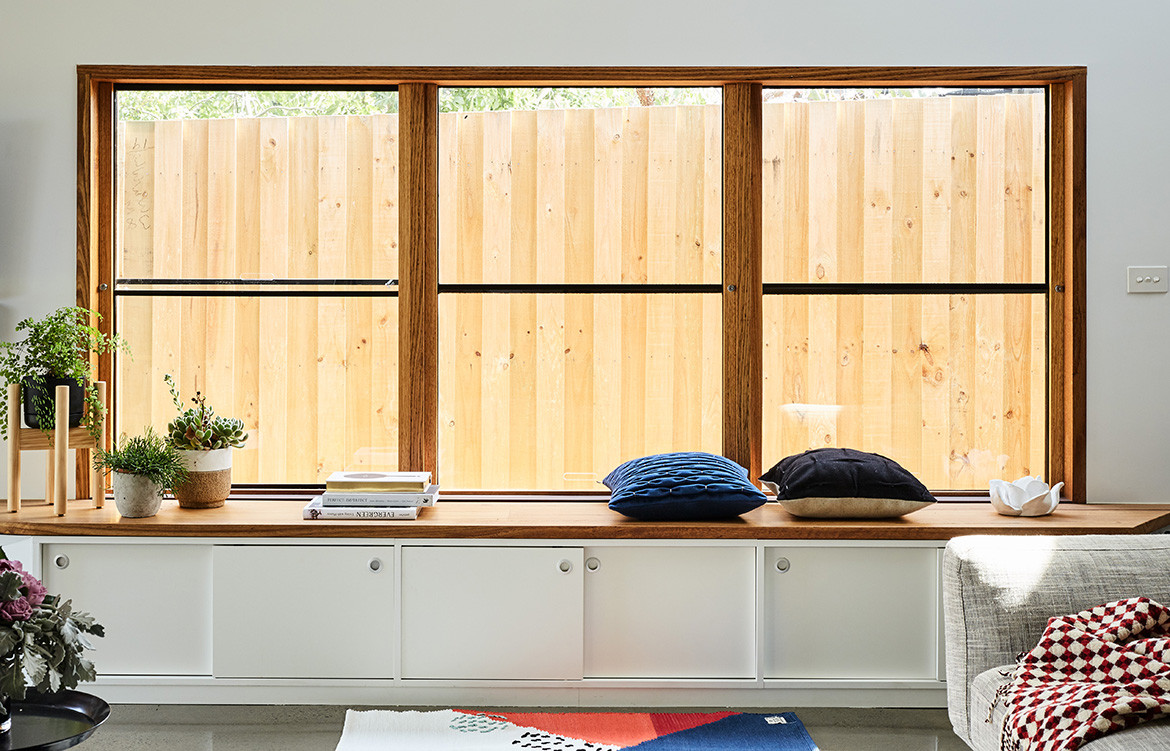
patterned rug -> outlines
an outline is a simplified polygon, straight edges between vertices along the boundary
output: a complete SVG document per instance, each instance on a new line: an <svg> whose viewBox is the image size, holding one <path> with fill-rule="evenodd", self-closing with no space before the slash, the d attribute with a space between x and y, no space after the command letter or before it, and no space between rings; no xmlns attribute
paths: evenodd
<svg viewBox="0 0 1170 751"><path fill-rule="evenodd" d="M530 749L542 751L618 751L625 749L649 751L817 751L817 747L794 713L756 714L727 712L711 713L555 713L479 712L470 710L404 711L348 711L337 751L485 751L508 749Z"/></svg>

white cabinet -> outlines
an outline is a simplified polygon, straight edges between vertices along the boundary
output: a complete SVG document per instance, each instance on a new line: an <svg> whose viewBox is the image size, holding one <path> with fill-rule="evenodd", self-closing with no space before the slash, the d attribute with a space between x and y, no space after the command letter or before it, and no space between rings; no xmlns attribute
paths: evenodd
<svg viewBox="0 0 1170 751"><path fill-rule="evenodd" d="M77 609L90 612L105 629L106 637L93 640L96 648L92 657L100 675L211 675L212 600L211 595L211 547L204 545L96 543L52 543L42 546L42 577L48 590L72 601Z"/></svg>
<svg viewBox="0 0 1170 751"><path fill-rule="evenodd" d="M402 550L402 677L409 679L578 679L582 678L582 552L581 548L515 547L404 546Z"/></svg>
<svg viewBox="0 0 1170 751"><path fill-rule="evenodd" d="M601 546L585 548L585 614L584 675L591 678L755 678L755 627L756 567L754 547L654 546Z"/></svg>
<svg viewBox="0 0 1170 751"><path fill-rule="evenodd" d="M196 691L199 701L315 701L326 694L350 703L432 701L453 691L451 702L509 703L510 691L549 691L549 701L625 703L627 688L713 690L712 701L760 705L758 690L856 691L863 702L871 689L891 689L894 704L941 700L938 545L910 541L602 540L252 540L229 538L141 543L114 538L57 542L41 537L34 545L46 585L95 615L108 631L92 657L108 689L131 686L130 701L189 701Z"/></svg>
<svg viewBox="0 0 1170 751"><path fill-rule="evenodd" d="M936 679L939 618L937 552L934 547L791 547L769 548L765 550L763 669L765 678Z"/></svg>
<svg viewBox="0 0 1170 751"><path fill-rule="evenodd" d="M397 636L394 609L393 547L290 545L216 545L213 554L214 608L214 676L221 677L281 678L392 678L394 674L394 647Z"/></svg>

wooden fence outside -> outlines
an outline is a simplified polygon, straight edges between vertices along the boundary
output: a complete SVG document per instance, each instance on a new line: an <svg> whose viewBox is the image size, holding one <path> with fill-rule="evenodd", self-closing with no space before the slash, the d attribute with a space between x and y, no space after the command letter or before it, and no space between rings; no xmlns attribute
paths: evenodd
<svg viewBox="0 0 1170 751"><path fill-rule="evenodd" d="M1032 95L765 105L765 281L1044 281L1044 101ZM460 293L440 299L440 480L446 487L587 489L623 459L665 450L720 450L720 303L718 294L490 295ZM440 116L440 277L443 282L527 283L720 282L721 130L718 107L680 107L444 114ZM989 479L1042 471L1045 439L1045 310L1043 295L831 296L770 296L765 300L764 465L811 446L844 445L890 454L935 488L979 488ZM121 123L118 136L118 278L397 278L397 119L381 116ZM117 364L118 430L164 425L173 412L161 375L175 373L187 394L201 389L220 412L242 418L254 435L236 458L236 482L319 482L335 468L397 467L397 307L394 298L119 297L118 326L134 351Z"/></svg>

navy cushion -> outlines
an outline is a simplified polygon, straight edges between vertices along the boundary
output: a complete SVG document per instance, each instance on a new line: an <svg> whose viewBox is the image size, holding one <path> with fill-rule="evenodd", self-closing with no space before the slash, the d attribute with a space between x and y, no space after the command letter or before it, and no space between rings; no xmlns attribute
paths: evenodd
<svg viewBox="0 0 1170 751"><path fill-rule="evenodd" d="M649 456L627 461L616 468L602 481L611 491L610 509L639 520L674 521L706 520L733 517L759 507L767 501L766 496L748 480L746 470L738 464L724 457L702 452L676 452Z"/></svg>
<svg viewBox="0 0 1170 751"><path fill-rule="evenodd" d="M935 500L923 484L912 474L896 462L882 455L843 448L821 448L784 458L759 478L775 490L778 500L819 497L895 499L931 503Z"/></svg>

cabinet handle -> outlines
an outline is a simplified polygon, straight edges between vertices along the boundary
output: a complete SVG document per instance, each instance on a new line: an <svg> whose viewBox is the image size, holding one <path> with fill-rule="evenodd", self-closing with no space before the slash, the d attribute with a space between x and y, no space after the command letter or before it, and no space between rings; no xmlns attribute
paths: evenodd
<svg viewBox="0 0 1170 751"><path fill-rule="evenodd" d="M572 569L572 563L567 559L562 559L558 565L558 569L563 573L569 573Z"/></svg>
<svg viewBox="0 0 1170 751"><path fill-rule="evenodd" d="M600 562L598 558L594 557L589 557L585 562L586 568L590 571L594 571L598 570L600 566Z"/></svg>
<svg viewBox="0 0 1170 751"><path fill-rule="evenodd" d="M55 556L53 562L55 567L59 569L64 569L68 567L70 562L68 555L60 554Z"/></svg>
<svg viewBox="0 0 1170 751"><path fill-rule="evenodd" d="M368 565L370 571L376 573L380 571L383 565L381 560L375 557L369 560Z"/></svg>
<svg viewBox="0 0 1170 751"><path fill-rule="evenodd" d="M788 559L782 557L777 560L775 566L777 571L781 573L787 572L790 567L790 563Z"/></svg>

